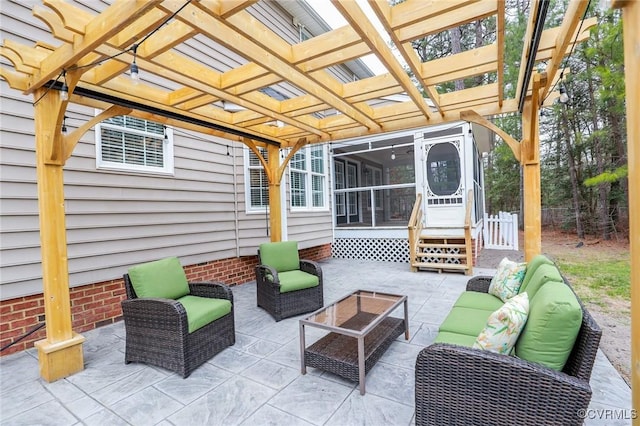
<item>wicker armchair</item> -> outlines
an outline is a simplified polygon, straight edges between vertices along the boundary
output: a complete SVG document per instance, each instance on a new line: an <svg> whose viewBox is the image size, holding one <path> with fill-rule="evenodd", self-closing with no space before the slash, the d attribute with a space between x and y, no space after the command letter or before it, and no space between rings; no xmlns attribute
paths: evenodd
<svg viewBox="0 0 640 426"><path fill-rule="evenodd" d="M258 251L258 264L256 268L257 306L261 307L271 314L276 321L293 316L317 310L323 306L323 287L322 270L317 263L309 260L299 259L297 242L293 241L260 244Z"/></svg>
<svg viewBox="0 0 640 426"><path fill-rule="evenodd" d="M601 330L579 299L583 312L582 324L572 351L562 372L514 357L451 344L436 343L422 350L417 357L415 369L415 387L416 425L570 425L582 424L581 410L587 409L592 394L589 382L601 335ZM492 277L478 277L470 280L466 290L487 292Z"/></svg>
<svg viewBox="0 0 640 426"><path fill-rule="evenodd" d="M127 300L121 301L126 332L125 363L138 362L150 364L173 371L185 378L189 376L195 369L227 347L235 344L235 329L232 291L225 284L214 282L188 283L188 297L200 304L203 298L214 299L229 308L227 301L231 302L231 311L190 332L191 327L185 306L187 301L181 302L172 298L150 297L138 297L132 281L130 274L124 274L124 278Z"/></svg>

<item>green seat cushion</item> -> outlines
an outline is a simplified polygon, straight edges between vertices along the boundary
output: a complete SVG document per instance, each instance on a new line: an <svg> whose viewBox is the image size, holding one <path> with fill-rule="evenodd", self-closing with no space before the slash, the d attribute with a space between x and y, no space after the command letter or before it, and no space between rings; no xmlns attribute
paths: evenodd
<svg viewBox="0 0 640 426"><path fill-rule="evenodd" d="M525 274L519 292L520 293L525 289L534 274L539 266L545 264L549 265L553 265L553 262L544 255L541 254L534 257L531 261L527 263ZM531 299L531 294L529 294L529 295Z"/></svg>
<svg viewBox="0 0 640 426"><path fill-rule="evenodd" d="M570 354L581 326L582 318L582 310L572 290L565 283L548 282L539 289L530 304L529 318L516 344L515 349L516 356L525 360L538 363L559 371L562 370Z"/></svg>
<svg viewBox="0 0 640 426"><path fill-rule="evenodd" d="M503 303L500 299L490 294L486 293L471 291L464 291L455 302L454 306L459 307L473 308L477 309L486 310L493 312L501 307Z"/></svg>
<svg viewBox="0 0 640 426"><path fill-rule="evenodd" d="M128 274L134 290L137 296L141 298L156 298L177 299L190 293L186 276L178 258L173 257L163 259L134 266L128 269Z"/></svg>
<svg viewBox="0 0 640 426"><path fill-rule="evenodd" d="M264 243L259 246L261 264L273 267L278 273L287 271L298 270L300 266L298 250L298 245L296 241L286 241L282 242Z"/></svg>
<svg viewBox="0 0 640 426"><path fill-rule="evenodd" d="M185 309L187 316L189 334L216 320L230 313L232 306L230 300L203 297L188 295L178 299Z"/></svg>
<svg viewBox="0 0 640 426"><path fill-rule="evenodd" d="M472 347L475 341L476 337L463 334L441 331L435 338L433 343L446 343L459 345L461 346Z"/></svg>
<svg viewBox="0 0 640 426"><path fill-rule="evenodd" d="M539 289L548 282L563 283L563 278L555 265L543 264L536 269L526 287L520 291L520 293L527 292L530 302L534 297Z"/></svg>
<svg viewBox="0 0 640 426"><path fill-rule="evenodd" d="M439 331L444 331L454 333L467 335L477 337L484 327L492 311L479 309L454 306L440 326Z"/></svg>
<svg viewBox="0 0 640 426"><path fill-rule="evenodd" d="M278 274L280 285L280 293L284 293L318 286L319 282L319 277L299 270L294 270L290 271L284 272Z"/></svg>

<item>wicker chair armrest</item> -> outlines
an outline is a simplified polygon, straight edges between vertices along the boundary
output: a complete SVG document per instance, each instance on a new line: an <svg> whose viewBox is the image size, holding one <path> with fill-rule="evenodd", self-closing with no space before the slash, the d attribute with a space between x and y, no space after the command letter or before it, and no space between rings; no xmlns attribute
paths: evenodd
<svg viewBox="0 0 640 426"><path fill-rule="evenodd" d="M258 284L268 284L273 285L279 287L279 277L276 269L270 266L266 265L256 265L256 275ZM267 276L271 274L271 279Z"/></svg>
<svg viewBox="0 0 640 426"><path fill-rule="evenodd" d="M300 270L317 276L322 279L322 271L320 266L317 262L310 260L305 259L301 259L300 262Z"/></svg>
<svg viewBox="0 0 640 426"><path fill-rule="evenodd" d="M415 378L416 390L415 394L417 411L416 425L423 424L423 418L436 416L442 420L450 414L463 415L466 419L456 419L457 424L468 424L468 421L482 419L484 424L582 424L578 411L587 408L591 397L589 382L543 366L513 357L456 345L437 343L423 349L419 354L416 361Z"/></svg>
<svg viewBox="0 0 640 426"><path fill-rule="evenodd" d="M190 293L195 296L223 299L230 300L233 304L233 297L232 290L226 285L220 282L209 281L207 282L189 282Z"/></svg>
<svg viewBox="0 0 640 426"><path fill-rule="evenodd" d="M136 299L124 300L121 303L124 321L139 324L143 324L147 328L161 330L172 330L178 333L184 334L188 333L188 324L186 311L182 304L175 300L158 298L140 298Z"/></svg>
<svg viewBox="0 0 640 426"><path fill-rule="evenodd" d="M467 284L466 290L471 291L487 293L492 279L492 277L488 276L478 276L470 279Z"/></svg>

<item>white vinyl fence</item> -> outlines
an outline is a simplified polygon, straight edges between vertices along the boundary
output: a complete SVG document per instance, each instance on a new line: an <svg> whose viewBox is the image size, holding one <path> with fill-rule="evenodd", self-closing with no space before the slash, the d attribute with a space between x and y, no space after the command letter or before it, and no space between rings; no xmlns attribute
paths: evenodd
<svg viewBox="0 0 640 426"><path fill-rule="evenodd" d="M500 212L496 215L492 215L484 214L484 244L485 248L491 249L518 250L519 246L518 237L518 215L505 212Z"/></svg>

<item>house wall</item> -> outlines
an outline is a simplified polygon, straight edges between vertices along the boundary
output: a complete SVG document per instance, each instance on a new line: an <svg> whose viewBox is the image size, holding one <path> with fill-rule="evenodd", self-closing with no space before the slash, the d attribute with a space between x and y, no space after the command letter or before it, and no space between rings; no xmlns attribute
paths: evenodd
<svg viewBox="0 0 640 426"><path fill-rule="evenodd" d="M257 246L268 239L264 214L246 213L243 145L223 139L176 129L174 133L174 176L96 169L95 137L93 129L82 137L64 168L64 184L69 274L74 329L80 332L118 319L121 315L120 302L124 294L121 277L130 265L177 255L190 276L221 281L233 285L253 280ZM42 276L34 143L33 98L9 88L4 80L0 80L0 320L3 345L26 332L43 320ZM302 257L317 260L331 256L332 221L329 209L321 212L292 212L287 207L286 214L288 240L298 240ZM31 15L32 3L3 1L0 13L3 37L32 46L38 40L50 41L55 45L45 25ZM250 12L271 26L283 28L281 35L292 42L297 41L297 31L292 24L292 18L274 2L261 2L251 7ZM205 46L195 40L181 52L204 62L212 62L208 55L235 65L243 60L218 47ZM66 123L70 132L94 116L93 109L70 104ZM285 94L294 94L297 88L284 84L277 89ZM36 333L16 347L22 348L43 335ZM288 174L285 173L286 205L289 205ZM91 8L104 9L105 3L91 2ZM350 74L342 69L342 78L351 79ZM228 68L221 62L220 71Z"/></svg>

